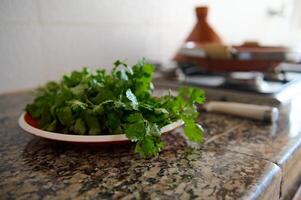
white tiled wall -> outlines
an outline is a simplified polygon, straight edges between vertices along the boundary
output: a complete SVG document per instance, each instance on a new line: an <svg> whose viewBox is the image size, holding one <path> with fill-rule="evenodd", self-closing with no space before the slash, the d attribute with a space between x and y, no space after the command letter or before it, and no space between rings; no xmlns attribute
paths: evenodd
<svg viewBox="0 0 301 200"><path fill-rule="evenodd" d="M24 1L12 0L0 0L0 92L33 87L48 80L57 79L61 73L67 72L73 69L79 69L83 66L110 68L112 62L118 59L126 60L130 63L134 63L139 58L144 57L166 63L173 55L190 30L195 21L193 8L198 5L210 5L210 15L209 19L212 24L220 33L226 42L233 43L239 43L246 39L257 39L263 43L276 44L294 44L299 39L291 32L290 15L289 11L286 17L271 18L267 16L266 11L271 6L276 8L283 2L293 2L293 0L227 0L223 1L217 0L117 0L28 0Z"/></svg>

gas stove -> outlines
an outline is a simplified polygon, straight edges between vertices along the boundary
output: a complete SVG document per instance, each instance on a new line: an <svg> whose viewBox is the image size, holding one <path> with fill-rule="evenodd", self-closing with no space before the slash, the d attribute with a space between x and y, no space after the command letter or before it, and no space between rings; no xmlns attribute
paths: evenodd
<svg viewBox="0 0 301 200"><path fill-rule="evenodd" d="M161 87L176 88L185 85L200 87L204 89L208 100L228 101L235 102L249 103L263 105L269 105L278 107L283 106L289 103L291 99L301 93L301 70L301 65L295 65L292 69L291 65L282 65L280 72L242 72L220 73L208 73L200 71L188 74L189 73L183 74L176 79L175 76L165 76L157 77L155 81L155 86Z"/></svg>

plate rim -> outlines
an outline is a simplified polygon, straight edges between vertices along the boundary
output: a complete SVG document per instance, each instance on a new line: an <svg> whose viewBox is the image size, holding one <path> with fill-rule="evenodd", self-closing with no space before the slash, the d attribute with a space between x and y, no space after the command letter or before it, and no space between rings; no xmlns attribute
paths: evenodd
<svg viewBox="0 0 301 200"><path fill-rule="evenodd" d="M60 141L69 142L91 143L99 143L120 142L124 142L129 141L131 140L127 138L125 134L107 135L77 135L65 134L53 132L46 131L35 127L31 125L25 120L25 116L27 112L23 112L19 118L18 122L20 127L24 130L30 134L43 138ZM181 120L177 120L177 121L167 125L161 128L160 130L162 134L173 130L182 126L185 123Z"/></svg>

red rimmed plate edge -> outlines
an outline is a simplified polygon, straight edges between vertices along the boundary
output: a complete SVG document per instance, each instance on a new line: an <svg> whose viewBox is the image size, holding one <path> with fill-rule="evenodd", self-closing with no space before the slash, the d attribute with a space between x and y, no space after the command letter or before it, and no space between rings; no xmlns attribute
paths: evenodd
<svg viewBox="0 0 301 200"><path fill-rule="evenodd" d="M31 134L42 138L59 141L65 142L78 143L104 143L109 144L113 143L120 144L131 142L130 141L126 136L125 134L109 135L83 135L65 134L46 131L41 129L37 128L37 123L27 112L23 112L19 118L19 125L22 129ZM184 123L182 120L178 120L161 128L161 133L164 133L169 132L177 128L181 127Z"/></svg>

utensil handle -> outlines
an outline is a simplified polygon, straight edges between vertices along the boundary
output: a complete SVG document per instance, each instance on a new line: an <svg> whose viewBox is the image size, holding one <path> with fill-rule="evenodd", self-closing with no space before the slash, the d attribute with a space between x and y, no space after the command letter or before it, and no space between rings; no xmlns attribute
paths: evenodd
<svg viewBox="0 0 301 200"><path fill-rule="evenodd" d="M227 102L212 101L205 104L204 107L207 112L216 112L233 115L246 118L270 122L273 122L277 120L279 116L279 112L277 108L269 106L260 105L248 104L241 103Z"/></svg>

